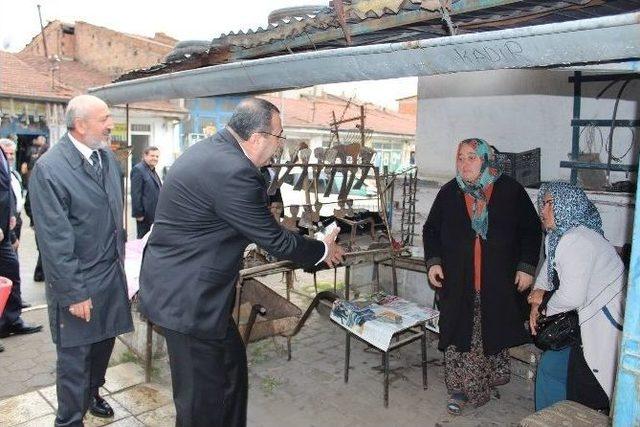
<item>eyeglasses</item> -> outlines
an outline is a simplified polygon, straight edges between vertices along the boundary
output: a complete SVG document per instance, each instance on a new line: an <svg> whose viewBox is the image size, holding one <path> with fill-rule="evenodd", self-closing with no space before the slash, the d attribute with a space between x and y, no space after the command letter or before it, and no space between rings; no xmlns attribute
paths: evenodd
<svg viewBox="0 0 640 427"><path fill-rule="evenodd" d="M282 136L282 132L280 135L276 135L265 131L259 131L255 133L260 133L268 135L273 136L279 139L285 140L287 139L286 136Z"/></svg>
<svg viewBox="0 0 640 427"><path fill-rule="evenodd" d="M543 200L541 204L541 207L544 208L545 206L546 205L552 203L553 200L551 199L546 199L548 200Z"/></svg>

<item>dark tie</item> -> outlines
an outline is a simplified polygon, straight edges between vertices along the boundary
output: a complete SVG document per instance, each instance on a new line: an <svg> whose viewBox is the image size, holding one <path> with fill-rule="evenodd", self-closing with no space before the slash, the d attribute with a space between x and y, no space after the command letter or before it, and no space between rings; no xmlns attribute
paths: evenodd
<svg viewBox="0 0 640 427"><path fill-rule="evenodd" d="M151 168L152 176L154 180L158 186L159 187L163 186L158 175L155 170L155 169L156 168L152 169Z"/></svg>
<svg viewBox="0 0 640 427"><path fill-rule="evenodd" d="M92 162L93 167L96 172L97 176L101 179L103 178L102 171L102 167L100 162L99 153L97 150L93 150L90 159Z"/></svg>

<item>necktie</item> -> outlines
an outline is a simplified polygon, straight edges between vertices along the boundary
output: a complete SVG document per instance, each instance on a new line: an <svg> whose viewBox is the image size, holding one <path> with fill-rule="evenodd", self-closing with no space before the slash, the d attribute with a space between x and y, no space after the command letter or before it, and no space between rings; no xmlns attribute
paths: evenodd
<svg viewBox="0 0 640 427"><path fill-rule="evenodd" d="M93 150L90 159L95 170L99 178L101 179L103 178L102 173L102 167L100 162L99 153L97 150Z"/></svg>

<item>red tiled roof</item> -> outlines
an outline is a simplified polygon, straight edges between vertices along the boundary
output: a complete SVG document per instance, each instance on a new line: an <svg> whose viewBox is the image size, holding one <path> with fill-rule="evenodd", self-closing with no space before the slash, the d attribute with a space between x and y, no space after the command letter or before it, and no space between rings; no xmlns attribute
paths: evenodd
<svg viewBox="0 0 640 427"><path fill-rule="evenodd" d="M110 76L76 61L63 60L57 63L58 70L55 71L56 80L67 86L73 87L78 93L86 93L88 88L105 85L111 82ZM175 105L167 101L150 101L130 104L130 108L141 110L146 110L161 111L179 113L187 113L186 109ZM50 66L50 62L42 56L30 55L32 54L19 53L17 55L20 59L34 68L42 72L49 72Z"/></svg>
<svg viewBox="0 0 640 427"><path fill-rule="evenodd" d="M50 75L45 72L44 73L34 68L27 63L21 60L18 56L8 52L0 51L0 94L4 96L10 96L19 98L56 100L61 101L66 101L79 93L76 89L57 82L53 88Z"/></svg>
<svg viewBox="0 0 640 427"><path fill-rule="evenodd" d="M344 113L348 100L332 95L324 95L316 97L304 95L297 99L286 98L270 95L260 96L278 106L282 113L283 127L299 127L328 128L333 119L332 112L336 115L337 120L355 117L360 115L360 106L350 102L348 109ZM365 128L374 132L394 134L415 135L416 127L416 116L403 114L370 104L365 104ZM342 124L338 127L343 130L355 129L360 120Z"/></svg>

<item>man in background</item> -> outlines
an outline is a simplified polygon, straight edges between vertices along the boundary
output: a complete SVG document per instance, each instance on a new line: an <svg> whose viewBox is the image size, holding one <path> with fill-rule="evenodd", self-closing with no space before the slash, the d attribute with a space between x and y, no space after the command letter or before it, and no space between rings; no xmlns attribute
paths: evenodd
<svg viewBox="0 0 640 427"><path fill-rule="evenodd" d="M22 311L22 305L19 264L15 251L11 244L11 234L15 226L14 206L11 179L10 164L3 151L0 149L0 276L10 279L13 283L10 294L0 320L0 338L5 338L11 335L18 335L36 333L42 329L42 325L31 325L23 321L21 317ZM5 350L0 343L0 351Z"/></svg>
<svg viewBox="0 0 640 427"><path fill-rule="evenodd" d="M21 176L15 168L15 163L16 143L10 139L0 138L0 148L3 151L10 166L12 192L13 196L13 211L16 221L13 231L12 241L12 245L17 252L19 245L19 241L21 236L22 220L21 214L24 206L24 190Z"/></svg>
<svg viewBox="0 0 640 427"><path fill-rule="evenodd" d="M144 149L143 160L133 167L131 173L131 186L132 216L136 219L137 227L137 238L140 239L150 230L155 218L155 212L159 194L162 184L156 170L159 158L159 148L151 146Z"/></svg>

